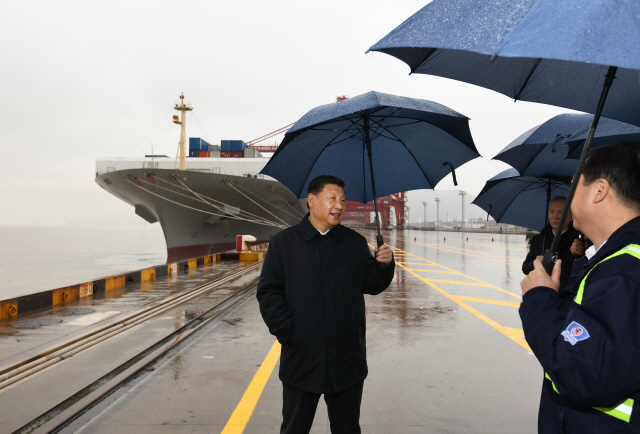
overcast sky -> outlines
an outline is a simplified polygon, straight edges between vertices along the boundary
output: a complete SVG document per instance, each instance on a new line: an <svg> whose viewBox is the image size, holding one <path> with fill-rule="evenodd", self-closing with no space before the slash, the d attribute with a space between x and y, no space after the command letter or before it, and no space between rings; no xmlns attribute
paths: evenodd
<svg viewBox="0 0 640 434"><path fill-rule="evenodd" d="M201 136L212 144L224 139L250 140L294 122L313 107L335 101L337 95L355 96L372 90L435 101L469 117L473 136L481 157L456 170L460 188L475 196L489 178L508 167L490 158L526 130L568 110L524 102L516 103L502 95L459 82L421 75L409 75L408 65L381 53L364 54L368 48L426 4L426 0L306 1L52 1L4 2L0 22L0 70L2 97L0 108L0 147L3 159L0 225L119 224L139 221L132 208L95 185L95 158L107 156L140 157L153 151L174 156L180 129L171 122L172 108L182 91L194 107L188 122L188 136ZM418 191L409 193L411 208L422 212L422 201L432 196ZM454 189L449 175L436 187L436 191ZM472 217L479 211L467 208Z"/></svg>

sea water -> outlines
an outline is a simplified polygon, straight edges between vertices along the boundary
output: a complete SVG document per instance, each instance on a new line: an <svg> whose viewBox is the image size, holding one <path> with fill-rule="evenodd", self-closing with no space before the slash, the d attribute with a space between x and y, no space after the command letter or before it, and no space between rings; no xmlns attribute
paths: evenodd
<svg viewBox="0 0 640 434"><path fill-rule="evenodd" d="M0 226L0 300L81 283L115 274L136 270L165 263L167 256L165 242L160 224L144 224L136 226L111 226L7 227Z"/></svg>

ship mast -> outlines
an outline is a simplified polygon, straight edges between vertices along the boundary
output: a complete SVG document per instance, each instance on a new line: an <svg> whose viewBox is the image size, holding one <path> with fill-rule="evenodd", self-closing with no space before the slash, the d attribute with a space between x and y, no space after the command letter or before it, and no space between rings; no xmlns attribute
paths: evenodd
<svg viewBox="0 0 640 434"><path fill-rule="evenodd" d="M180 170L186 170L186 148L185 144L186 140L186 112L194 109L189 105L185 105L184 100L184 96L181 92L180 99L180 104L175 104L175 110L182 112L180 121L177 116L173 116L173 123L181 125L181 131L179 144L180 160Z"/></svg>

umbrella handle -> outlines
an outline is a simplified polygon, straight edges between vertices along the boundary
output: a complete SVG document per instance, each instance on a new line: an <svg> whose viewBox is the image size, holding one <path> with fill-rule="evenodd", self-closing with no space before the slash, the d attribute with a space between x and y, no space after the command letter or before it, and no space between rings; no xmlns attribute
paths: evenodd
<svg viewBox="0 0 640 434"><path fill-rule="evenodd" d="M447 166L448 165L450 167L453 179L454 186L456 186L458 185L455 172L455 168L454 167L451 163L447 162L443 162L443 166Z"/></svg>
<svg viewBox="0 0 640 434"><path fill-rule="evenodd" d="M384 244L383 237L382 235L377 235L376 238L378 248L382 246Z"/></svg>

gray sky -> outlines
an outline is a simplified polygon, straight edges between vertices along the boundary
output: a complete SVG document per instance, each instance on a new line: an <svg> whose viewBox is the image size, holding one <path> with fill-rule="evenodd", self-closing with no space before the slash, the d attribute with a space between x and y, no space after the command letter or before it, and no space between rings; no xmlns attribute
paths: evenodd
<svg viewBox="0 0 640 434"><path fill-rule="evenodd" d="M502 95L462 83L421 75L408 76L408 66L393 57L364 51L428 2L411 0L291 1L57 1L4 2L0 22L0 73L3 102L0 106L0 147L3 159L0 225L133 224L139 221L132 208L99 188L94 181L95 158L107 156L142 156L152 150L174 156L180 130L171 121L173 105L182 91L195 108L188 122L188 136L200 136L215 144L222 138L250 140L294 122L314 106L334 102L337 95L354 96L371 90L436 101L470 117L473 137L482 156L456 170L460 188L475 196L489 178L508 166L489 159L525 130L567 110L525 102L516 103ZM409 207L422 210L422 202L434 193L409 192ZM435 190L454 189L450 175ZM474 217L479 210L468 207L468 214ZM459 214L460 202L452 204Z"/></svg>

